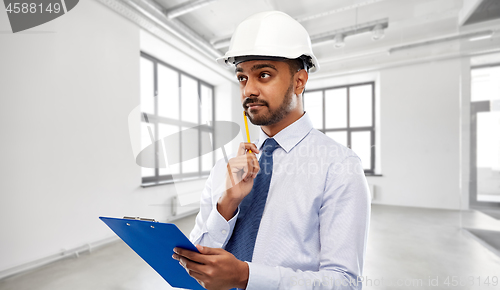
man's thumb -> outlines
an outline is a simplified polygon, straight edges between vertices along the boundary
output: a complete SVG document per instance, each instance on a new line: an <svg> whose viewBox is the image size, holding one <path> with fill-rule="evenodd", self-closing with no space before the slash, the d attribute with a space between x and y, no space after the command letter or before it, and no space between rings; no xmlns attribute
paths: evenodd
<svg viewBox="0 0 500 290"><path fill-rule="evenodd" d="M199 252L203 254L213 254L214 250L213 248L201 246L202 245L197 244L196 246Z"/></svg>

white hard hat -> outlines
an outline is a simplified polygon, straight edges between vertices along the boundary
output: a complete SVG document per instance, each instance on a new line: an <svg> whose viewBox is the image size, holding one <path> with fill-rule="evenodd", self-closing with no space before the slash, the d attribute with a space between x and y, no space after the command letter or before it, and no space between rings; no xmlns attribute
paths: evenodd
<svg viewBox="0 0 500 290"><path fill-rule="evenodd" d="M223 57L217 58L217 61L221 64L229 66L239 63L244 56L243 60L259 59L280 58L292 59L301 58L304 64L309 68L309 72L313 73L319 70L319 65L317 60L313 53L309 35L305 28L297 21L285 13L278 11L267 11L252 15L239 24L232 36L229 49Z"/></svg>

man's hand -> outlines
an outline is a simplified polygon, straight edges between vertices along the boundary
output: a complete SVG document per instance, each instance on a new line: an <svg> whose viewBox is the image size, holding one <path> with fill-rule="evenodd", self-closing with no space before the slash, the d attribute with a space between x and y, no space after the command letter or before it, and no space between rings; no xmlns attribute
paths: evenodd
<svg viewBox="0 0 500 290"><path fill-rule="evenodd" d="M235 287L245 289L248 281L249 272L248 263L239 260L230 253L220 248L212 248L195 245L200 252L199 253L179 248L174 249L175 254L172 257L178 261L186 270L189 274L199 282L201 286L209 290L221 290L230 289Z"/></svg>
<svg viewBox="0 0 500 290"><path fill-rule="evenodd" d="M222 216L227 220L232 218L238 206L245 196L249 194L253 186L253 181L260 169L259 163L255 153L260 153L255 144L242 142L239 147L237 155L229 160L227 165L226 190L219 199L217 209ZM252 153L247 152L247 150L252 150Z"/></svg>

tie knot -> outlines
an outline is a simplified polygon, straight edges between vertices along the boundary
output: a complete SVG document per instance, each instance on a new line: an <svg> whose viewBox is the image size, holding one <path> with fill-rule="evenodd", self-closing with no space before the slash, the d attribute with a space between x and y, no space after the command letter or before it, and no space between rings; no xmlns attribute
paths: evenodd
<svg viewBox="0 0 500 290"><path fill-rule="evenodd" d="M268 138L264 143L263 147L263 151L268 155L272 154L274 151L276 149L280 147L276 140L272 138Z"/></svg>

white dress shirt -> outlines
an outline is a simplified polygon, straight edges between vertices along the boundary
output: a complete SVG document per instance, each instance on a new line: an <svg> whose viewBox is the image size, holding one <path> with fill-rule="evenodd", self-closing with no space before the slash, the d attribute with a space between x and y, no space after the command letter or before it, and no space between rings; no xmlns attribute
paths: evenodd
<svg viewBox="0 0 500 290"><path fill-rule="evenodd" d="M256 240L252 262L248 262L249 268L249 278L246 290L281 289L361 289L361 282L368 233L370 210L369 191L359 157L351 150L333 140L314 128L306 112L300 119L282 130L273 137L281 147L276 149L273 154L273 172L267 199ZM239 210L231 220L227 221L216 209L217 201L225 190L227 163L221 158L212 169L202 194L200 211L196 218L196 224L190 235L190 241L204 246L224 248L232 234ZM259 139L255 144L259 150L268 137L261 129ZM345 279L355 282L348 284ZM227 158L235 157L234 153Z"/></svg>

